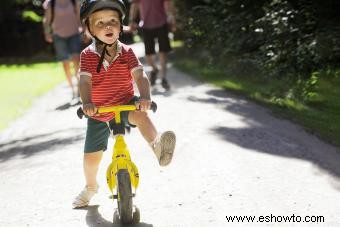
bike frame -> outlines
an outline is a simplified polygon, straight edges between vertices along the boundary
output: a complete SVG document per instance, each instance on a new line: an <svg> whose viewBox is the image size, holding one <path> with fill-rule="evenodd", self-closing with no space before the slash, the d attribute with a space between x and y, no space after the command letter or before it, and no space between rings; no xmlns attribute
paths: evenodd
<svg viewBox="0 0 340 227"><path fill-rule="evenodd" d="M115 143L113 147L112 157L112 161L108 167L106 172L107 184L110 190L114 197L114 198L118 198L119 195L113 195L116 191L117 183L117 179L116 177L119 170L126 169L130 176L132 189L133 188L135 192L139 183L139 175L137 167L131 160L129 150L125 142L124 138L124 134L118 134L114 135ZM120 113L123 111L132 111L136 110L135 105L120 105L122 106L102 107L98 107L98 113L102 113L111 112L115 113L115 124L121 124L121 117Z"/></svg>
<svg viewBox="0 0 340 227"><path fill-rule="evenodd" d="M140 213L138 208L134 206L132 198L136 195L136 190L139 184L139 174L136 165L132 162L129 151L124 139L126 128L121 121L121 111L136 111L136 105L121 105L119 106L99 107L96 113L106 113L111 112L115 114L114 122L107 123L115 140L112 153L112 161L108 167L106 172L107 184L112 194L112 199L117 199L119 218L123 224L139 223L140 219ZM80 119L85 115L81 107L77 109L77 114ZM157 109L157 105L155 102L151 102L150 109L155 113ZM116 215L116 210L114 216Z"/></svg>

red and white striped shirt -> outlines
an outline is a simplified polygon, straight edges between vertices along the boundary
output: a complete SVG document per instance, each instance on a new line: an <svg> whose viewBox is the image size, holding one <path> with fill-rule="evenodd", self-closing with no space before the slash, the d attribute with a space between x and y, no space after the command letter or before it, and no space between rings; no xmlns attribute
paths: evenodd
<svg viewBox="0 0 340 227"><path fill-rule="evenodd" d="M103 106L121 105L126 104L133 98L134 94L132 73L134 70L141 69L142 65L130 47L118 41L117 42L117 53L111 64L104 60L99 73L97 73L97 66L100 58L100 54L96 50L94 42L82 51L80 57L80 76L90 76L92 81L91 95L93 104L98 107ZM114 118L114 113L104 113L91 117L104 122Z"/></svg>

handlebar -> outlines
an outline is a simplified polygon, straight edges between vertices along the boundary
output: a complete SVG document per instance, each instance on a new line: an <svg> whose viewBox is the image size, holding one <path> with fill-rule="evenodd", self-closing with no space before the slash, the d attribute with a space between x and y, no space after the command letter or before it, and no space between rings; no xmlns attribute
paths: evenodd
<svg viewBox="0 0 340 227"><path fill-rule="evenodd" d="M119 105L117 106L99 107L98 108L97 113L106 113L110 112L119 113L123 111L132 111L137 110L136 105ZM79 107L77 110L77 115L81 120L85 114L83 111L82 107ZM158 111L157 110L157 105L153 100L151 103L150 110L152 110L154 112Z"/></svg>

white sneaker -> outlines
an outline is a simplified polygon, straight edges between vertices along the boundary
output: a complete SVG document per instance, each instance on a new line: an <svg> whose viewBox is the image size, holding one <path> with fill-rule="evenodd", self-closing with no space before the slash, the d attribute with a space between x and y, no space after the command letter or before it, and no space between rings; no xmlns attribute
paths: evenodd
<svg viewBox="0 0 340 227"><path fill-rule="evenodd" d="M85 187L74 200L72 204L72 207L75 208L79 208L84 207L88 205L92 197L97 193L98 189L98 185L94 186L96 187L91 187L85 186Z"/></svg>
<svg viewBox="0 0 340 227"><path fill-rule="evenodd" d="M173 155L175 147L176 141L176 137L173 131L167 131L157 136L155 140L152 145L153 150L161 166L165 166L169 164L171 162Z"/></svg>

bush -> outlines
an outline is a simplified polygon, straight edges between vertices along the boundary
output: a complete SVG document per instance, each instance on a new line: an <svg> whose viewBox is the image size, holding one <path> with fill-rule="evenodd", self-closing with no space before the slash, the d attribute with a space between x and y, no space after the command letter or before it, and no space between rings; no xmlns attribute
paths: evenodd
<svg viewBox="0 0 340 227"><path fill-rule="evenodd" d="M322 2L309 0L294 1L290 0L261 0L257 1L245 0L204 0L200 1L188 1L184 2L176 1L180 12L186 12L180 16L185 17L182 21L186 47L199 52L203 51L207 62L219 63L239 74L247 75L261 70L264 78L278 78L287 77L293 80L308 80L316 69L335 66L339 62L340 50L340 26L335 27L330 24L337 22L336 7L334 1L326 0ZM331 12L330 17L324 15Z"/></svg>

